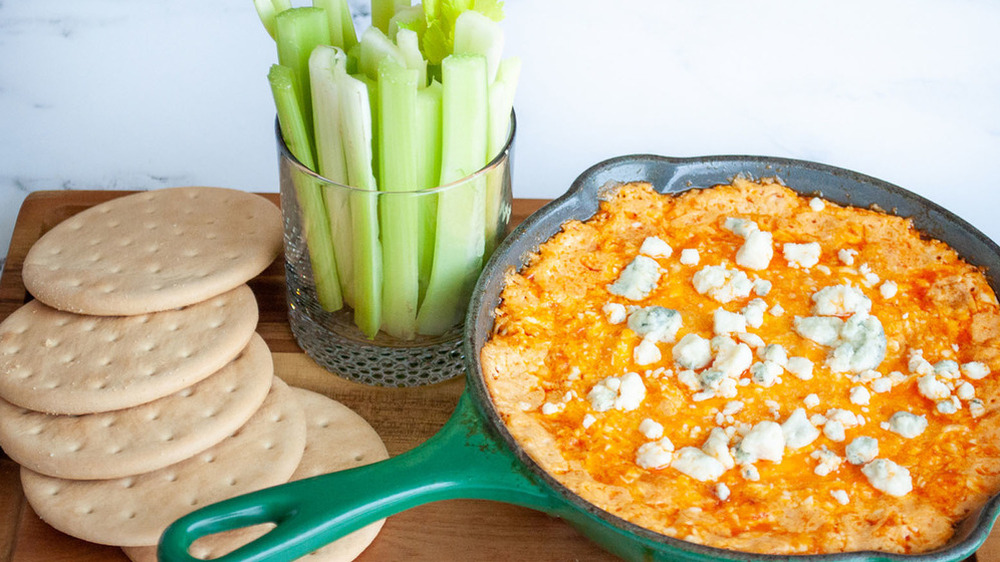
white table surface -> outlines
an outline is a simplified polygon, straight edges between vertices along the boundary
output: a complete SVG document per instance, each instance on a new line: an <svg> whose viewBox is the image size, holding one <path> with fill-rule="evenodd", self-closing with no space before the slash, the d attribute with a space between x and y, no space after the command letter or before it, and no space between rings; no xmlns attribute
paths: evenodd
<svg viewBox="0 0 1000 562"><path fill-rule="evenodd" d="M998 173L1000 163L1000 3L989 0L843 0L685 1L507 0L506 54L520 56L524 63L516 104L519 119L514 178L515 197L552 197L561 194L582 170L606 158L635 152L670 155L753 154L813 160L862 172L910 189L957 213L995 240L1000 240ZM265 75L275 56L272 41L260 25L251 0L0 0L0 256L5 256L18 207L29 191L55 189L150 189L178 185L214 185L258 191L277 191L272 102ZM359 30L367 25L367 2L353 0Z"/></svg>

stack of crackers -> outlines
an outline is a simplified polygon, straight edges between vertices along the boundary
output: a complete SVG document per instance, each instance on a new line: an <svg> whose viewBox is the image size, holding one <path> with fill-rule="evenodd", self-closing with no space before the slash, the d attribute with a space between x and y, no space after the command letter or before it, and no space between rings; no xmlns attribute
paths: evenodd
<svg viewBox="0 0 1000 562"><path fill-rule="evenodd" d="M381 460L388 456L381 439L359 415L326 396L290 387L275 375L270 350L257 332L258 304L247 282L264 270L280 253L283 229L280 209L262 197L237 190L191 187L155 190L121 197L74 215L42 236L27 254L23 270L24 285L35 298L0 323L0 447L20 465L25 497L39 516L56 529L83 540L122 547L132 561L156 560L156 543L167 526L181 516L210 503L289 481ZM267 531L261 526L203 538L193 545L191 555L202 558L220 557ZM316 552L309 560L351 560L367 547L382 527L379 521Z"/></svg>

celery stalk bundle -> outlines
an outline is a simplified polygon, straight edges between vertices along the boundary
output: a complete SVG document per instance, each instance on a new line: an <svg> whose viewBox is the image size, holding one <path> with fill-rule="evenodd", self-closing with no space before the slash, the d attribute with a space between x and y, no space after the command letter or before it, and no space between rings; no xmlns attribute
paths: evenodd
<svg viewBox="0 0 1000 562"><path fill-rule="evenodd" d="M486 166L505 146L520 67L518 58L502 59L501 0L431 0L411 6L408 0L372 0L372 25L358 37L345 0L314 0L310 7L291 7L289 0L254 0L265 29L276 40L278 61L268 74L284 142L300 163L334 183L355 188L339 188L301 174L293 178L319 303L331 313L346 305L353 309L355 323L369 339L380 331L401 339L442 334L461 321L473 285L494 243L503 194L499 177L488 174L472 178L459 187L415 195L388 195L400 192L413 193L463 180Z"/></svg>

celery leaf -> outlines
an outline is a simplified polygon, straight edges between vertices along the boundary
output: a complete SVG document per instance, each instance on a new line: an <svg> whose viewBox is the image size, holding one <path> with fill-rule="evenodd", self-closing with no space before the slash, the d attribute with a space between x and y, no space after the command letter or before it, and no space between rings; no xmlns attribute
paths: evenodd
<svg viewBox="0 0 1000 562"><path fill-rule="evenodd" d="M422 45L425 56L429 63L435 65L440 64L443 59L453 53L454 46L455 22L462 13L472 10L479 12L496 21L503 20L503 0L426 0L423 5L426 22L426 30L422 37Z"/></svg>

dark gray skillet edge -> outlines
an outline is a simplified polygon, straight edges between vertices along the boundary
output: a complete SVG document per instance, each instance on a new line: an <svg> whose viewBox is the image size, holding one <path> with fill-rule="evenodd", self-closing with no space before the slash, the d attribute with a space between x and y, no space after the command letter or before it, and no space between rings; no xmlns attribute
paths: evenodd
<svg viewBox="0 0 1000 562"><path fill-rule="evenodd" d="M502 243L486 265L477 285L466 322L465 354L469 369L467 386L489 429L512 451L534 476L557 492L570 506L604 520L622 531L656 543L665 543L693 554L716 559L775 561L781 560L826 561L862 561L939 562L964 559L972 555L987 537L1000 510L1000 496L994 496L980 509L972 513L957 527L954 538L942 549L917 555L860 552L825 555L786 556L749 554L707 547L658 534L630 523L595 507L560 484L530 458L510 435L490 399L479 361L479 352L493 330L493 315L508 272L522 267L539 245L560 230L567 220L586 220L597 211L602 191L619 183L647 181L659 192L676 192L731 182L738 174L752 178L777 177L787 186L805 195L817 195L840 204L866 208L875 207L895 215L911 218L916 228L924 235L946 242L965 259L983 270L993 290L1000 293L1000 247L970 224L938 205L900 187L859 173L814 162L757 156L712 156L688 158L675 158L653 155L628 155L602 161L582 173L567 192L526 219Z"/></svg>

